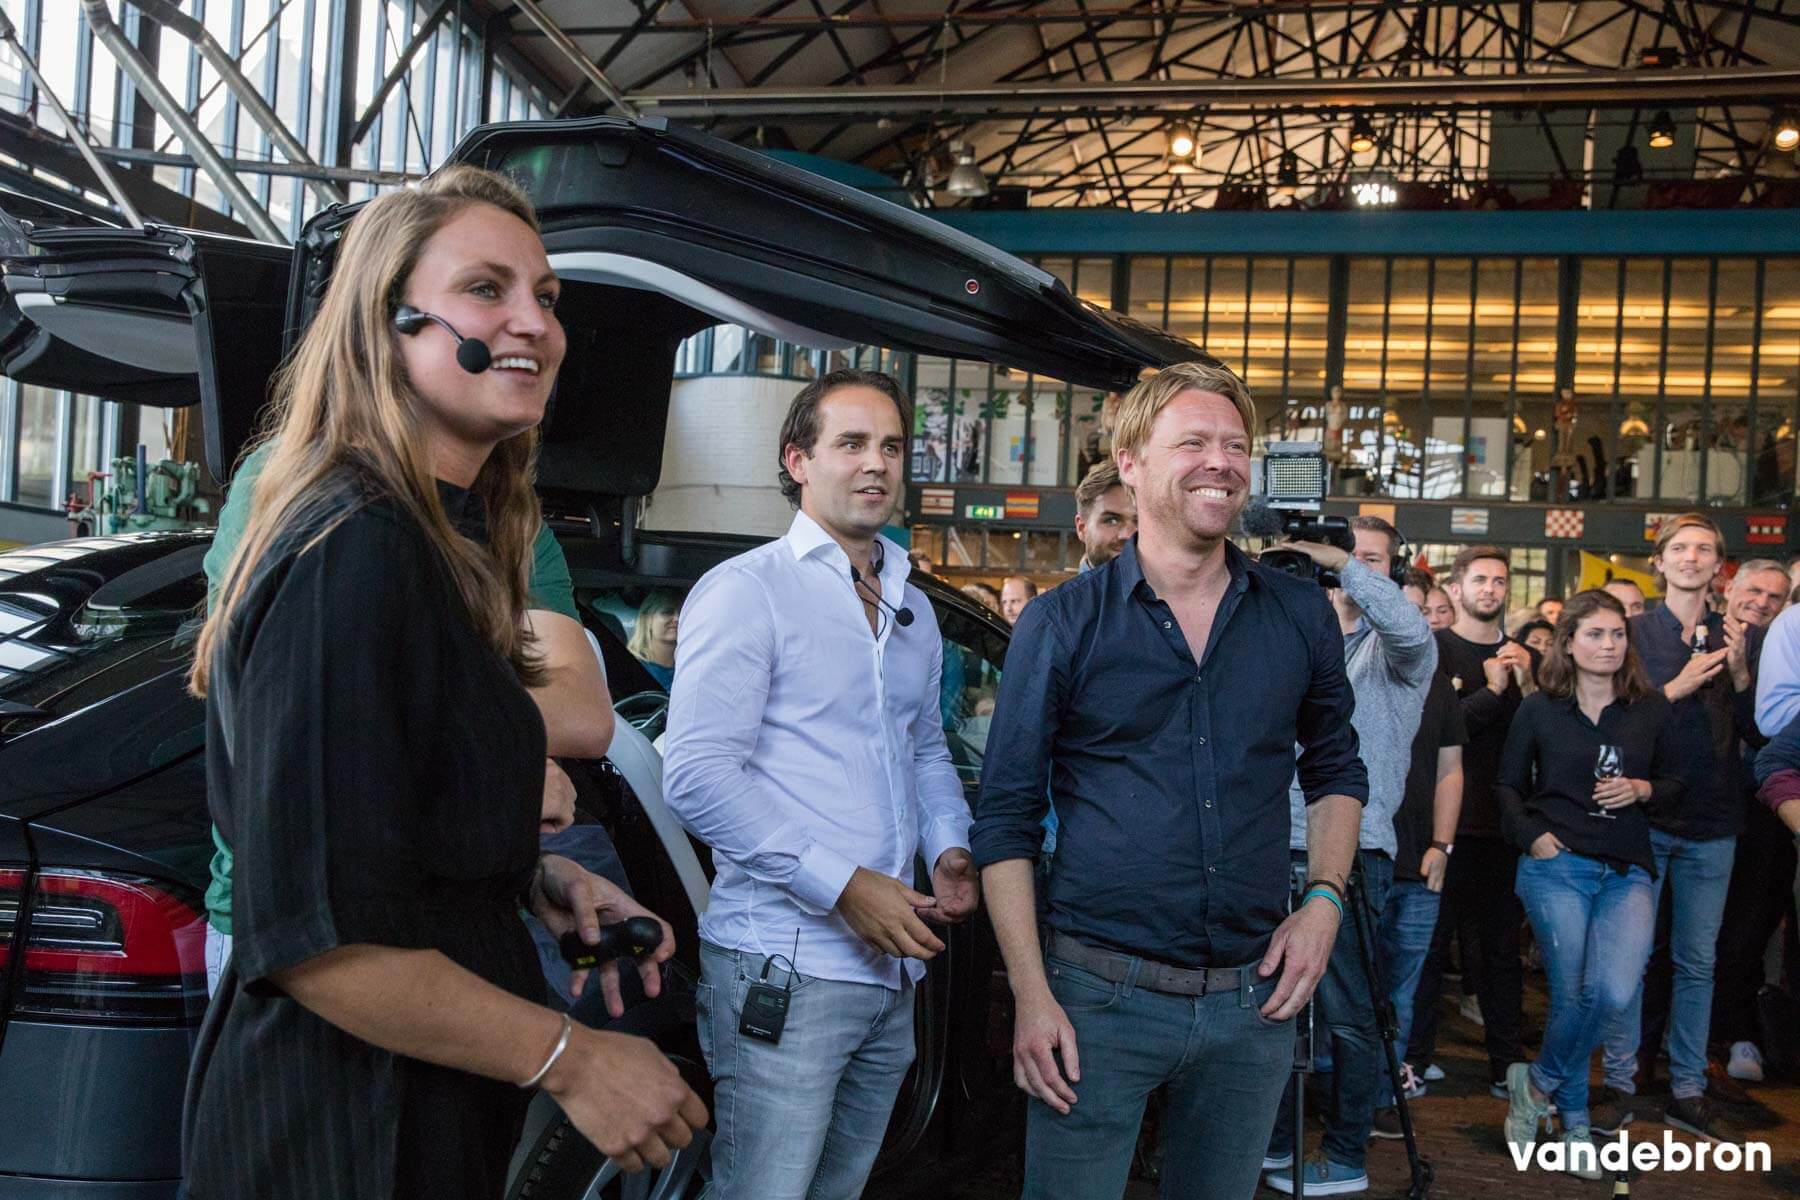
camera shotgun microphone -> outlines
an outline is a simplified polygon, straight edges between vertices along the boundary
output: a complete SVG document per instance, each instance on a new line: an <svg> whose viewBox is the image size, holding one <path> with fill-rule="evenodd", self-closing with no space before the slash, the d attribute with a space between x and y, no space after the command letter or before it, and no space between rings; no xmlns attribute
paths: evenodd
<svg viewBox="0 0 1800 1200"><path fill-rule="evenodd" d="M1270 505L1266 497L1260 494L1251 496L1241 513L1241 526L1245 536L1262 537L1276 537L1284 534L1285 526L1282 515Z"/></svg>
<svg viewBox="0 0 1800 1200"><path fill-rule="evenodd" d="M403 334L413 335L419 332L427 322L435 323L444 329L457 343L455 357L459 366L470 374L479 374L487 370L492 362L492 354L487 344L479 338L464 337L443 317L402 304L396 309L393 319L394 327Z"/></svg>
<svg viewBox="0 0 1800 1200"><path fill-rule="evenodd" d="M865 581L852 563L850 570L850 576L854 587L860 587L872 595L875 603L891 611L894 615L896 623L901 627L909 627L914 621L914 614L910 608L904 606L896 608L884 599L879 589ZM879 567L875 572L879 577Z"/></svg>

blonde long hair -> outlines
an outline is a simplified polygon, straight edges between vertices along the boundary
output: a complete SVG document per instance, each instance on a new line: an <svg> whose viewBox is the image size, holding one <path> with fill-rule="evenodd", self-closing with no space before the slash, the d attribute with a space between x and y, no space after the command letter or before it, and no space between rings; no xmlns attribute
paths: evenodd
<svg viewBox="0 0 1800 1200"><path fill-rule="evenodd" d="M535 427L497 444L470 489L485 503L490 537L485 547L458 532L445 514L422 433L422 402L406 375L391 319L425 244L443 225L473 205L490 204L539 229L528 197L510 179L492 172L457 164L414 187L373 199L350 223L319 312L272 386L274 398L258 441L270 449L255 483L248 523L227 567L218 603L200 631L188 684L194 695L205 697L213 655L224 638L257 564L284 531L307 519L322 497L322 484L331 473L348 465L378 494L390 498L415 520L441 558L478 633L531 685L541 682L545 671L523 626L530 550L542 517L533 485L538 438ZM311 534L301 553L315 546L349 513L343 511Z"/></svg>

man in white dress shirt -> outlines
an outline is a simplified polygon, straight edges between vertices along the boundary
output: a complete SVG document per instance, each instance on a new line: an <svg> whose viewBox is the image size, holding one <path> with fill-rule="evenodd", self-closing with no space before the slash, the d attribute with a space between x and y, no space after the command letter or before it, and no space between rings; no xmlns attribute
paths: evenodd
<svg viewBox="0 0 1800 1200"><path fill-rule="evenodd" d="M913 1053L913 986L943 944L926 923L964 920L978 904L978 884L968 848L970 813L944 741L938 704L943 645L930 603L908 580L905 550L879 534L901 497L909 415L899 386L883 373L845 370L816 379L796 397L781 430L781 489L799 509L787 535L710 570L686 600L666 738L665 790L670 809L714 854L716 877L700 930L703 980L698 997L700 1039L716 1086L711 1200L846 1200L861 1194ZM930 896L909 888L916 854L932 865Z"/></svg>

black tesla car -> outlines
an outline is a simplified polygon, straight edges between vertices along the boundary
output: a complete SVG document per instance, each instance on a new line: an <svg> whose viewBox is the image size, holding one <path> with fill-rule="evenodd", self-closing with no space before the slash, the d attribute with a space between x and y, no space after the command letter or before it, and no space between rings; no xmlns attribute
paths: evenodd
<svg viewBox="0 0 1800 1200"><path fill-rule="evenodd" d="M485 126L466 137L452 159L509 172L534 195L562 292L569 351L544 428L539 488L624 719L608 761L583 769L582 814L606 826L638 897L673 923L690 973L711 862L663 808L655 736L667 697L625 648L622 632L652 589L681 589L753 539L640 529L639 502L658 485L677 345L704 327L731 322L810 346L864 345L997 363L1090 387L1125 388L1146 368L1202 357L1196 347L1076 300L1050 275L920 215L705 135L650 122L601 119ZM201 899L211 850L204 790L202 707L182 690L188 647L204 595L206 531L88 538L0 554L0 1080L0 1196L169 1197L177 1191L180 1098L193 1034L205 1004ZM54 207L0 196L0 371L26 382L158 406L200 405L211 472L225 480L265 403L269 376L322 297L352 205L321 212L291 249L168 228L131 230L60 218ZM956 926L930 970L917 1010L919 1053L894 1114L871 1194L927 1195L1017 1134L1019 1108L1010 1078L1010 996L987 924ZM986 708L1004 659L1006 625L949 587L921 576L947 643L942 717L964 785L973 788L985 748ZM688 1195L705 1169L702 1147L658 1175L625 1181L541 1097L515 1161L512 1196ZM624 1018L694 1068L691 998L677 976L664 999Z"/></svg>

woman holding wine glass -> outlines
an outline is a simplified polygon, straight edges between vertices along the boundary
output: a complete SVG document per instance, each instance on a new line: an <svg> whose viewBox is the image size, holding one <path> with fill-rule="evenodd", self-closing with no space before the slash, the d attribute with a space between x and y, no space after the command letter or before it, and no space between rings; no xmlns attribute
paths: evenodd
<svg viewBox="0 0 1800 1200"><path fill-rule="evenodd" d="M1630 641L1625 610L1611 594L1593 589L1568 600L1539 673L1540 690L1524 700L1510 728L1496 784L1506 834L1522 851L1515 884L1542 951L1550 988L1550 1008L1542 1047L1535 1062L1513 1064L1506 1074L1510 1100L1504 1135L1516 1146L1531 1145L1553 1102L1558 1107L1572 1170L1579 1161L1573 1144L1591 1144L1588 1088L1589 1060L1613 1016L1631 1003L1649 955L1654 927L1653 859L1646 807L1668 806L1681 798L1673 743L1666 733L1671 705L1650 683ZM1589 1157L1581 1174L1599 1179L1597 1160Z"/></svg>

